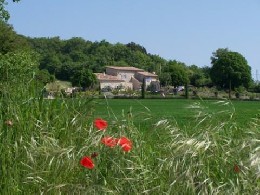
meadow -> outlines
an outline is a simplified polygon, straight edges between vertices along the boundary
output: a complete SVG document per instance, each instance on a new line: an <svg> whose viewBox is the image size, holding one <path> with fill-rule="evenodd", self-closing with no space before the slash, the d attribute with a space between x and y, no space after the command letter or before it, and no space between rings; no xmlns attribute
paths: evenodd
<svg viewBox="0 0 260 195"><path fill-rule="evenodd" d="M130 112L135 118L135 122L145 119L139 116L141 115L146 116L150 119L155 121L159 119L165 119L176 122L182 127L191 127L196 124L198 120L204 117L210 118L212 123L213 120L217 123L222 122L226 120L226 122L232 122L236 123L241 127L248 126L252 118L255 118L260 111L260 101L234 101L218 100L220 101L212 100L205 100L199 99L195 100L187 99L189 100L181 99L144 99L146 100L138 99L123 99L119 100L115 99L108 99L106 100L96 100L95 114L106 118L107 117L114 115L118 117L123 116Z"/></svg>
<svg viewBox="0 0 260 195"><path fill-rule="evenodd" d="M42 98L28 98L24 101L2 97L1 102L1 131L0 135L1 143L0 164L1 168L0 189L0 194L229 194L255 194L260 193L260 129L260 112L259 101L230 101L226 100L216 101L197 100L139 99L62 99L46 100ZM127 138L131 143L130 151L125 151L123 146L117 140L116 144L101 141L105 138L111 138L116 139ZM107 122L107 128L99 130L93 123L98 117ZM86 156L92 159L94 165L90 168L82 166L81 160Z"/></svg>

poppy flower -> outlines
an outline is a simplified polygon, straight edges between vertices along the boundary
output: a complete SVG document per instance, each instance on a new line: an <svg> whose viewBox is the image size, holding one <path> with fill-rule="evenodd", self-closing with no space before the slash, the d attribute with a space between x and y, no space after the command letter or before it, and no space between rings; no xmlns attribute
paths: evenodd
<svg viewBox="0 0 260 195"><path fill-rule="evenodd" d="M101 139L101 142L107 146L110 147L115 147L117 145L118 141L118 139L117 138L109 137L105 137Z"/></svg>
<svg viewBox="0 0 260 195"><path fill-rule="evenodd" d="M235 164L234 167L234 171L235 173L239 173L240 172L240 168L239 165Z"/></svg>
<svg viewBox="0 0 260 195"><path fill-rule="evenodd" d="M95 120L94 123L95 127L99 130L105 130L107 127L108 126L107 121L106 121L102 119L99 118Z"/></svg>
<svg viewBox="0 0 260 195"><path fill-rule="evenodd" d="M87 156L85 156L80 160L80 164L86 168L91 169L93 169L95 165L94 164L91 158Z"/></svg>
<svg viewBox="0 0 260 195"><path fill-rule="evenodd" d="M123 146L122 144L122 148L125 152L129 152L132 148L132 146L128 144L124 144Z"/></svg>
<svg viewBox="0 0 260 195"><path fill-rule="evenodd" d="M125 152L129 152L132 148L132 143L129 139L125 137L121 137L118 141L118 143L122 148Z"/></svg>
<svg viewBox="0 0 260 195"><path fill-rule="evenodd" d="M125 137L121 137L118 142L118 144L122 146L123 145L125 144L132 145L132 143L129 139Z"/></svg>

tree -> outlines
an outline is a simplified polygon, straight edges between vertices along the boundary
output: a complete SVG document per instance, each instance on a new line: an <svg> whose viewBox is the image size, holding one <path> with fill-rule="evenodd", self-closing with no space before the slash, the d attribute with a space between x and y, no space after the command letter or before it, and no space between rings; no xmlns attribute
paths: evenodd
<svg viewBox="0 0 260 195"><path fill-rule="evenodd" d="M192 65L188 67L188 71L189 76L190 84L196 87L207 86L211 86L211 81L209 76L207 72L207 67L203 67L201 68L195 65Z"/></svg>
<svg viewBox="0 0 260 195"><path fill-rule="evenodd" d="M65 81L69 81L71 76L71 72L73 72L74 68L74 63L72 62L68 62L70 61L67 62L62 64L55 72L55 76L57 79Z"/></svg>
<svg viewBox="0 0 260 195"><path fill-rule="evenodd" d="M230 51L226 48L227 49L219 49L215 52L213 52L213 56L211 58L211 62L212 66L210 71L210 75L213 83L217 86L222 88L229 89L229 93L232 89L242 86L246 88L248 88L252 80L251 73L251 68L248 64L247 61L240 53L236 52Z"/></svg>
<svg viewBox="0 0 260 195"><path fill-rule="evenodd" d="M52 81L53 75L52 75L47 71L49 70L43 69L38 71L37 71L35 76L37 81L38 81L44 85L45 85L50 82Z"/></svg>
<svg viewBox="0 0 260 195"><path fill-rule="evenodd" d="M142 91L141 89L141 95L142 99L145 99L145 97L146 85L145 78L143 78L142 83L142 89L141 87Z"/></svg>
<svg viewBox="0 0 260 195"><path fill-rule="evenodd" d="M84 67L80 66L75 69L74 70L72 74L71 81L73 86L78 86L83 88L84 90L89 87L93 86L96 82L96 77L92 72L92 71Z"/></svg>
<svg viewBox="0 0 260 195"><path fill-rule="evenodd" d="M174 87L175 86L185 85L189 83L188 72L186 67L184 63L178 62L174 60L175 61L169 61L168 66L168 71L165 70L165 71L170 73L171 79L171 83Z"/></svg>
<svg viewBox="0 0 260 195"><path fill-rule="evenodd" d="M46 53L46 55L42 55L42 61L41 59L39 68L41 69L45 69L48 70L50 74L56 74L56 70L57 71L60 69L62 62L61 62L59 57L53 52L54 53L50 52L52 53Z"/></svg>
<svg viewBox="0 0 260 195"><path fill-rule="evenodd" d="M199 87L202 85L202 81L204 76L202 70L198 67L195 65L193 65L188 68L189 70L189 76L190 84L194 86Z"/></svg>
<svg viewBox="0 0 260 195"><path fill-rule="evenodd" d="M162 86L167 86L171 84L171 74L168 72L164 72L160 74L159 77L160 82Z"/></svg>
<svg viewBox="0 0 260 195"><path fill-rule="evenodd" d="M145 54L147 54L147 53L146 49L142 46L133 42L131 42L125 45L133 51L139 51Z"/></svg>
<svg viewBox="0 0 260 195"><path fill-rule="evenodd" d="M0 20L3 21L7 22L10 17L9 13L8 12L5 8L5 4L6 5L8 4L6 0L0 0ZM17 2L21 0L13 0L13 2Z"/></svg>
<svg viewBox="0 0 260 195"><path fill-rule="evenodd" d="M9 52L20 51L29 51L30 49L29 43L27 42L26 38L20 35L16 34L16 33L11 26L4 22L0 20L0 44L0 53L5 54Z"/></svg>

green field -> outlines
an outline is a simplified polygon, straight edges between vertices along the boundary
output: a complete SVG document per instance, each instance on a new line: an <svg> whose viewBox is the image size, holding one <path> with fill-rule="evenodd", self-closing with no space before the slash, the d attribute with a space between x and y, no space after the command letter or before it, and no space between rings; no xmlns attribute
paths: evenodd
<svg viewBox="0 0 260 195"><path fill-rule="evenodd" d="M240 127L244 127L250 124L252 118L259 117L260 109L260 101L227 101L205 100L196 100L174 99L147 99L143 100L137 99L109 99L105 100L96 100L95 115L100 116L106 118L115 116L117 117L124 116L121 114L127 115L127 113L131 112L136 122L139 121L145 122L144 119L150 119L156 122L159 119L167 119L172 121L176 121L181 127L191 127L200 120L206 118L217 123L224 122L232 122L237 123Z"/></svg>
<svg viewBox="0 0 260 195"><path fill-rule="evenodd" d="M0 150L0 185L1 183L0 194L258 194L260 189L260 146L260 134L259 130L260 122L259 102L233 101L223 101L147 99L143 100L125 99L63 99L45 100L41 98L28 98L24 101L10 98L2 98L0 102L1 112L0 119L1 123L0 136L1 141ZM115 138L126 137L132 142L131 152L125 152L118 146L110 148L101 143L102 138L110 136ZM94 153L99 155L93 159L95 167L90 170L80 165L80 160L85 156L90 156ZM109 123L106 131L98 131L93 125L93 121L97 118L103 118Z"/></svg>

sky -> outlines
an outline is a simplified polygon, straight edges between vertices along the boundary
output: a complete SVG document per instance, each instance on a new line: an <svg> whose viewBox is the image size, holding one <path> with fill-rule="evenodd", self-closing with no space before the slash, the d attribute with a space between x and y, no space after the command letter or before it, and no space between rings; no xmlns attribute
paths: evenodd
<svg viewBox="0 0 260 195"><path fill-rule="evenodd" d="M93 41L98 41L105 40L113 44L118 43L126 44L130 42L134 42L141 45L146 48L147 52L158 55L167 60L176 60L184 63L189 66L194 64L200 67L207 66L211 66L210 61L213 52L220 48L227 48L232 51L238 52L244 56L251 67L253 78L260 80L260 0L196 0L75 0L71 1L67 0L22 0L18 3L14 3L10 0L6 7L11 16L9 24L13 25L15 31L19 34L31 37L51 37L58 36L62 39L69 39L73 37L81 37L86 40Z"/></svg>

